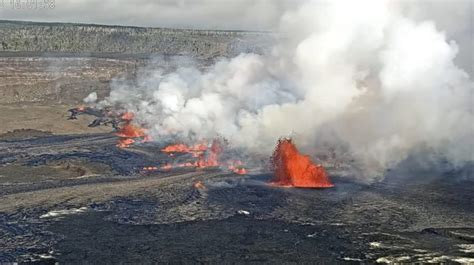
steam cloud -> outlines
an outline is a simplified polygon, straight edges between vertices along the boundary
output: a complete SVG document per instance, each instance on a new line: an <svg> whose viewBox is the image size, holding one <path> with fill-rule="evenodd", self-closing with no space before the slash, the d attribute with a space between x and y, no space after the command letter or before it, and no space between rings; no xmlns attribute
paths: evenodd
<svg viewBox="0 0 474 265"><path fill-rule="evenodd" d="M83 99L84 103L86 103L91 104L96 102L97 100L97 93L95 92L91 92L93 93L90 93L87 97Z"/></svg>
<svg viewBox="0 0 474 265"><path fill-rule="evenodd" d="M459 50L456 42L447 40L445 33L439 31L433 21L417 21L408 17L401 5L391 1L336 1L324 2L304 1L299 7L284 13L280 20L278 44L266 55L243 54L231 59L221 59L208 69L200 69L197 63L176 61L177 71L167 72L165 68L144 71L135 84L120 81L114 82L108 103L120 104L137 113L137 120L147 125L153 138L158 140L172 136L182 139L224 137L233 145L245 148L249 153L269 156L279 136L293 136L302 150L314 155L331 151L339 158L353 161L353 166L361 170L363 176L372 178L381 176L386 169L395 165L413 153L424 152L439 155L457 166L473 160L474 135L473 94L474 86L467 73L453 62Z"/></svg>

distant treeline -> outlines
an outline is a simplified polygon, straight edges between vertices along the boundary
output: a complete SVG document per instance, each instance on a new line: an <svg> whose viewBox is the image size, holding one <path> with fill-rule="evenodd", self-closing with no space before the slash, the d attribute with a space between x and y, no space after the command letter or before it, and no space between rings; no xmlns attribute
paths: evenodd
<svg viewBox="0 0 474 265"><path fill-rule="evenodd" d="M46 23L11 21L0 21L0 56L12 56L26 54L67 54L72 55L77 54L106 55L115 56L122 55L141 56L149 54L176 55L187 55L199 58L211 58L221 56L232 56L242 52L252 52L261 53L272 39L272 34L263 32L224 31L154 28L119 26L112 26L85 24L61 23Z"/></svg>

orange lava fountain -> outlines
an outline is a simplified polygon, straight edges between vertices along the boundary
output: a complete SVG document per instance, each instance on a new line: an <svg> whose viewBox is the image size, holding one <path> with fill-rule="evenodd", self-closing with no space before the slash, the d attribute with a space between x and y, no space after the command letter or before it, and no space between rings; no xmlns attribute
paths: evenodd
<svg viewBox="0 0 474 265"><path fill-rule="evenodd" d="M321 165L313 163L308 155L301 155L290 139L280 139L276 148L272 156L272 164L274 171L275 178L272 182L272 184L280 186L286 186L306 188L328 188L334 186L329 179L325 170Z"/></svg>

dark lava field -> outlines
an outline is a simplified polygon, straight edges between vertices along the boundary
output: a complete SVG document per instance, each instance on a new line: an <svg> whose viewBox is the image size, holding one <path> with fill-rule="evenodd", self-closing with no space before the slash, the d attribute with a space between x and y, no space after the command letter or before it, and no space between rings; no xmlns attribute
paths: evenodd
<svg viewBox="0 0 474 265"><path fill-rule="evenodd" d="M171 158L159 151L164 145L153 143L142 143L126 149L116 147L116 137L111 133L67 135L45 135L35 130L25 130L16 138L6 133L0 140L0 262L67 263L220 263L232 260L239 263L311 263L316 260L329 263L402 263L406 262L467 263L474 261L474 182L466 176L471 170L435 170L424 168L406 171L403 164L390 172L383 181L371 184L358 183L329 172L336 187L328 189L301 189L274 187L267 183L273 176L264 170L251 170L248 175L238 175L217 169L176 169L169 171L142 171L143 167L164 163Z"/></svg>

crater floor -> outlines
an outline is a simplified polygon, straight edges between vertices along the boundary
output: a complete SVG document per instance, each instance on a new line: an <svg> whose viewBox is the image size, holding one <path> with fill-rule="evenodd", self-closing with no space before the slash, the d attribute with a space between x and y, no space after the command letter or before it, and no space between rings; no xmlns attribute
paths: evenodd
<svg viewBox="0 0 474 265"><path fill-rule="evenodd" d="M124 149L116 148L116 137L109 133L65 135L50 135L35 131L22 131L17 138L8 133L0 137L0 262L125 263L178 262L184 263L259 262L275 263L328 262L436 262L459 263L474 262L474 182L459 171L430 172L426 171L406 171L403 167L392 170L382 182L371 184L361 184L331 173L335 187L330 189L302 189L282 188L266 185L271 176L268 172L256 172L242 176L214 169L204 170L183 170L143 172L143 167L164 164L171 158L159 152L161 144L147 143ZM199 180L204 185L195 185Z"/></svg>

